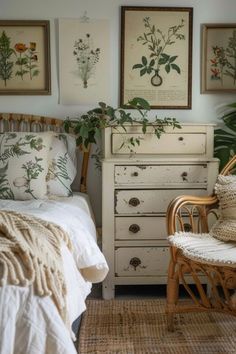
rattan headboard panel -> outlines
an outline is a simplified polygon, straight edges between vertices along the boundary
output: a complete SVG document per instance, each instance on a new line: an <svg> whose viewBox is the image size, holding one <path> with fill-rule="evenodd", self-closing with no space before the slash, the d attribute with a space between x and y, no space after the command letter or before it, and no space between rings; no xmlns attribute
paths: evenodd
<svg viewBox="0 0 236 354"><path fill-rule="evenodd" d="M41 132L45 131L64 132L63 120L56 118L42 116L25 114L11 113L0 113L0 133L12 131L17 132ZM80 182L80 186L79 190L82 192L87 192L87 174L88 168L89 152L84 152L83 157L81 173Z"/></svg>
<svg viewBox="0 0 236 354"><path fill-rule="evenodd" d="M29 132L52 131L59 132L63 132L63 120L55 118L46 117L42 116L11 113L0 113L0 131L1 133L9 131L24 132L24 131Z"/></svg>

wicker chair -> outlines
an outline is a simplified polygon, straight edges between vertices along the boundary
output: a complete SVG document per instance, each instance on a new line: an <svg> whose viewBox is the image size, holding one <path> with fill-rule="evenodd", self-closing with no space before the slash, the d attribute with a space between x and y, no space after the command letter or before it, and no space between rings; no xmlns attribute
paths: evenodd
<svg viewBox="0 0 236 354"><path fill-rule="evenodd" d="M194 258L182 248L171 241L170 249L171 255L168 272L167 297L167 305L166 309L168 317L168 330L174 331L174 314L177 313L195 311L219 311L228 313L236 316L236 307L232 303L232 294L236 286L236 264L230 263L209 262L205 259ZM215 222L217 215L218 200L216 196L196 197L186 195L177 197L170 203L167 213L167 221L168 235L173 235L177 232L181 232L181 235L186 237L192 233L197 234L205 234L209 232L210 224ZM222 170L220 174L227 175L235 171L236 163L236 154ZM192 300L191 302L179 301L179 285L182 284ZM195 292L189 284L195 284L196 291ZM176 240L176 236L172 236L171 240ZM222 241L216 240L226 245L227 243ZM236 254L236 243L235 245L235 256Z"/></svg>

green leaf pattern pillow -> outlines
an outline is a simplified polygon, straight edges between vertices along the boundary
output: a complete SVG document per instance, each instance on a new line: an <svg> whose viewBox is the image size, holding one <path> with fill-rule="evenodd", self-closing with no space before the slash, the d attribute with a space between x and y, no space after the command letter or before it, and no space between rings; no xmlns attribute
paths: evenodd
<svg viewBox="0 0 236 354"><path fill-rule="evenodd" d="M75 156L76 146L76 142L75 137L68 134L55 134L53 138L52 144L49 155L49 165L47 177L47 187L48 195L50 196L54 195L59 196L71 196L72 194L71 185L76 175Z"/></svg>
<svg viewBox="0 0 236 354"><path fill-rule="evenodd" d="M48 172L48 160L49 152L52 141L53 134L47 132L41 133L11 132L0 134L0 199L10 199L21 200L45 198L47 191L46 176Z"/></svg>

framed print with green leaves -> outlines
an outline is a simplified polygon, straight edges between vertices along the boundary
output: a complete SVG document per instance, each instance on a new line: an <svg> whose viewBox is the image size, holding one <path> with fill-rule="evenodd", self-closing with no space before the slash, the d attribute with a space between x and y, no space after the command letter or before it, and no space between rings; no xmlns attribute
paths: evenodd
<svg viewBox="0 0 236 354"><path fill-rule="evenodd" d="M135 97L143 97L150 103L151 108L174 109L191 109L192 50L192 25L193 9L180 7L143 7L121 6L121 66L120 89L120 104L123 105L131 99Z"/></svg>
<svg viewBox="0 0 236 354"><path fill-rule="evenodd" d="M220 23L216 24L202 24L202 49L201 72L201 93L236 92L236 24L227 24Z"/></svg>
<svg viewBox="0 0 236 354"><path fill-rule="evenodd" d="M0 95L46 95L51 94L50 65L50 49L49 26L49 21L41 20L0 20Z"/></svg>

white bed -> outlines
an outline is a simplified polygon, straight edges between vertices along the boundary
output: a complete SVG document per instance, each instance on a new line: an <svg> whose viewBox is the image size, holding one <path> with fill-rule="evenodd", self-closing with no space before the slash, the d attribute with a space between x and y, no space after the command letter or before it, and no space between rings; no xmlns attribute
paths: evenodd
<svg viewBox="0 0 236 354"><path fill-rule="evenodd" d="M32 215L57 224L63 228L69 235L74 247L73 256L66 245L62 245L62 255L67 291L67 306L70 324L86 310L85 300L90 292L92 282L99 282L104 279L108 271L107 263L96 242L96 233L87 196L82 193L74 193L73 197L58 197L53 199L20 201L6 200L0 200L0 210L12 210ZM50 297L39 297L34 295L32 288L7 285L0 288L0 354L72 354L76 352L71 336L62 320L56 307Z"/></svg>
<svg viewBox="0 0 236 354"><path fill-rule="evenodd" d="M23 287L14 285L10 282L3 286L0 282L0 354L72 354L76 353L72 338L73 334L71 328L72 323L86 310L85 300L91 290L92 283L103 281L108 271L107 263L96 242L96 231L93 221L93 217L86 191L86 186L89 156L89 149L81 151L82 157L81 166L76 166L76 149L75 138L64 134L64 125L62 120L48 117L13 113L0 113L0 133L3 133L1 143L0 189L1 193L0 210L12 210L55 223L65 230L71 239L73 247L73 254L69 250L66 245L62 243L61 250L62 260L67 291L66 302L68 324L64 323L52 298L48 296L41 297L34 294L34 285ZM75 173L80 177L79 190L84 193L74 193L72 197L58 197L58 195L68 195ZM26 171L37 171L36 175L26 175ZM4 244L3 240L1 250L4 261ZM0 262L0 275L4 276L1 271L2 266ZM62 140L60 134L64 135ZM4 277L0 277L1 282Z"/></svg>
<svg viewBox="0 0 236 354"><path fill-rule="evenodd" d="M12 210L32 215L45 220L54 222L62 227L69 235L74 247L73 257L65 244L62 248L62 254L67 290L67 306L70 324L86 310L85 300L91 289L91 282L99 282L104 279L108 271L107 263L96 242L96 230L92 219L87 197L80 193L74 193L73 197L60 197L49 200L36 200L22 201L0 200L0 210ZM70 334L67 330L52 300L48 297L39 297L34 295L32 288L7 285L0 288L0 354L12 353L19 354L49 354L60 353L69 354L76 353Z"/></svg>

